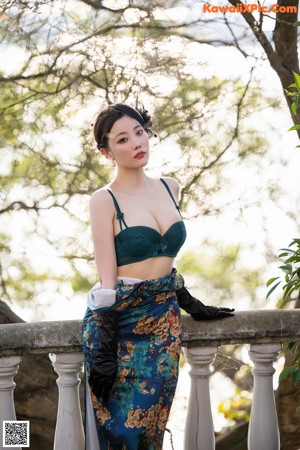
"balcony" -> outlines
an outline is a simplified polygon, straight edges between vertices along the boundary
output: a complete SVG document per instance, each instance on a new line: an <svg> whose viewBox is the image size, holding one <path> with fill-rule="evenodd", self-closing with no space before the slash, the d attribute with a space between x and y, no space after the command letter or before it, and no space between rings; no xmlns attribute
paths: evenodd
<svg viewBox="0 0 300 450"><path fill-rule="evenodd" d="M280 438L273 389L274 362L278 356L284 341L300 341L300 310L263 310L237 312L235 316L222 320L196 322L188 316L183 316L183 330L182 343L187 361L190 366L191 387L189 397L184 443L185 450L213 450L215 446L215 436L210 402L209 381L212 365L220 346L227 344L249 344L249 355L253 363L253 374L254 382L253 397L248 435L248 450L280 450ZM32 323L7 324L0 327L0 449L4 449L2 442L2 428L3 420L16 420L13 391L16 385L14 378L25 354L48 354L57 375L58 399L55 435L53 446L54 450L84 450L84 433L80 401L82 390L80 375L82 371L83 356L81 338L81 320Z"/></svg>

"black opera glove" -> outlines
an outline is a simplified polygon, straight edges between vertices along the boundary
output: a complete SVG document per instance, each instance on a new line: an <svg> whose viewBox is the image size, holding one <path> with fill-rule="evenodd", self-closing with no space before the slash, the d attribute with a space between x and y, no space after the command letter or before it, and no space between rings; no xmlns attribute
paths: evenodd
<svg viewBox="0 0 300 450"><path fill-rule="evenodd" d="M210 320L219 319L227 317L234 315L234 309L232 308L209 306L204 305L201 301L193 297L188 291L185 287L183 287L175 291L178 299L179 306L192 316L196 320Z"/></svg>
<svg viewBox="0 0 300 450"><path fill-rule="evenodd" d="M99 348L98 353L93 362L90 369L89 382L92 390L96 397L102 398L104 402L108 400L108 395L112 387L116 377L117 371L117 361L118 339L118 330L117 313L112 310L104 311L99 314L99 318L97 322L97 327L99 335Z"/></svg>

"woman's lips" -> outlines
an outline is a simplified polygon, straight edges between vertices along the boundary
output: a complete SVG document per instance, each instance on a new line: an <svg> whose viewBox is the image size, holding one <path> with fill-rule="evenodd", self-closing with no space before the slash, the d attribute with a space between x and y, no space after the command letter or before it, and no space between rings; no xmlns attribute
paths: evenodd
<svg viewBox="0 0 300 450"><path fill-rule="evenodd" d="M134 158L136 159L140 159L144 157L145 153L146 152L140 152L136 154Z"/></svg>

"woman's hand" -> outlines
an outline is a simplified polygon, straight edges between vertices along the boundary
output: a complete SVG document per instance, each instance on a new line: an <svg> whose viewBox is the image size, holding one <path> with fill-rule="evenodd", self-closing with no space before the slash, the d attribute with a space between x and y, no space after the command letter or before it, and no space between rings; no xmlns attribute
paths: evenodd
<svg viewBox="0 0 300 450"><path fill-rule="evenodd" d="M97 398L101 398L106 402L108 399L108 395L112 387L116 377L117 371L117 361L118 339L118 328L117 313L112 310L99 312L99 317L97 317L97 328L99 336L99 346L98 353L90 368L89 383L93 392Z"/></svg>
<svg viewBox="0 0 300 450"><path fill-rule="evenodd" d="M185 287L183 287L175 291L178 299L179 306L192 316L196 320L211 320L225 318L234 315L234 309L232 308L209 306L204 305L201 301L195 298L189 293Z"/></svg>

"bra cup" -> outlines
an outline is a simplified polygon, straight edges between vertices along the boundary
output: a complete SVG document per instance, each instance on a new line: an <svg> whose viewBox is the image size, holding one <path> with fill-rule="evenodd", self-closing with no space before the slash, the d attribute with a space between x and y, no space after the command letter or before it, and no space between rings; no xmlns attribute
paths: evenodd
<svg viewBox="0 0 300 450"><path fill-rule="evenodd" d="M180 221L171 226L167 232L164 236L167 243L167 247L169 252L172 254L177 254L179 250L185 241L186 237L186 230L183 221Z"/></svg>
<svg viewBox="0 0 300 450"><path fill-rule="evenodd" d="M143 233L135 233L131 238L123 241L122 244L123 250L129 255L133 257L139 258L145 255L149 255L153 253L153 249L159 245L159 240L157 239L152 240L147 236Z"/></svg>
<svg viewBox="0 0 300 450"><path fill-rule="evenodd" d="M163 236L156 230L150 227L144 226L136 226L128 227L119 232L115 237L115 244L117 260L117 265L120 266L142 261L155 256L168 256L175 257L179 251L186 238L186 229L183 221L178 221L169 228Z"/></svg>

